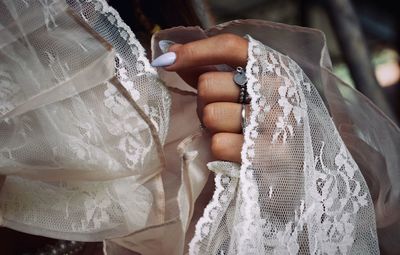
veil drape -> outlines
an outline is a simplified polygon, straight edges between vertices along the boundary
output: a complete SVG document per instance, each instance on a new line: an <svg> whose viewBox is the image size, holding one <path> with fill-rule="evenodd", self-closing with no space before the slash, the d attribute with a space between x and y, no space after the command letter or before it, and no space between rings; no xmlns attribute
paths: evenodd
<svg viewBox="0 0 400 255"><path fill-rule="evenodd" d="M195 90L189 87L175 74L152 68L140 43L114 10L104 1L93 0L15 1L2 0L0 6L0 171L4 178L0 193L1 225L21 231L56 238L84 241L97 241L107 239L105 250L110 254L117 254L121 250L150 254L181 254L189 250L191 254L339 253L375 254L379 252L378 241L382 251L395 250L399 230L400 150L400 133L398 128L366 98L333 75L324 37L319 31L256 20L234 21L204 31L199 28L177 28L161 31L153 37L153 58L160 54L157 42L163 38L183 43L221 33L233 33L249 39L249 58L246 70L251 106L242 154L242 166L226 162L210 162L208 133L200 129L196 114ZM215 173L215 193L208 177L209 169ZM216 70L226 70L230 67L220 65Z"/></svg>

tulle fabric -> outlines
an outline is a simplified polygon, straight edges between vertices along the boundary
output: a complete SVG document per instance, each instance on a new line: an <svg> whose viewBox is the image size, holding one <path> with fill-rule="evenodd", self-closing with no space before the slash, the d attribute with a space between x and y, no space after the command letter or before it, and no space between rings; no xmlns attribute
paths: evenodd
<svg viewBox="0 0 400 255"><path fill-rule="evenodd" d="M0 204L3 225L20 231L57 238L87 241L92 241L129 234L150 224L163 222L165 208L161 173L165 163L162 147L166 138L170 104L170 96L145 57L144 51L127 26L122 23L115 12L102 2L89 1L1 1L1 8L1 104L0 173L7 176L1 189Z"/></svg>
<svg viewBox="0 0 400 255"><path fill-rule="evenodd" d="M247 67L248 91L251 98L251 113L248 124L244 132L245 140L242 152L242 163L239 177L226 174L217 174L215 180L217 187L215 195L196 226L196 234L190 245L191 254L350 254L358 252L368 254L379 254L373 205L368 188L361 173L341 139L315 87L293 60L250 38L249 43L249 59Z"/></svg>
<svg viewBox="0 0 400 255"><path fill-rule="evenodd" d="M208 134L200 129L196 114L195 90L186 84L175 74L152 69L143 48L115 11L103 1L69 1L2 1L0 21L0 173L4 176L0 196L0 213L3 226L30 233L57 238L85 241L105 240L105 251L110 254L132 253L153 254L191 254L340 253L375 254L379 252L376 231L382 251L393 251L398 244L400 165L399 152L400 130L363 96L346 85L332 74L324 37L319 31L255 20L230 22L205 31L198 28L174 28L154 35L152 49L153 57L160 55L157 40L167 39L183 43L226 32L249 36L249 61L247 65L249 92L252 97L249 125L246 129L241 166L225 162L214 162L207 165L215 174L215 189L206 164L211 161ZM215 70L231 70L226 66L220 65Z"/></svg>

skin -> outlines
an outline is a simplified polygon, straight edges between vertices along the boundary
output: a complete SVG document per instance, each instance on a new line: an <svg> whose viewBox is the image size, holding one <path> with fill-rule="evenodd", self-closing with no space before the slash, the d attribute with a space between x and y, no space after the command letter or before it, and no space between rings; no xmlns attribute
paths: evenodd
<svg viewBox="0 0 400 255"><path fill-rule="evenodd" d="M172 71L176 72L189 84L198 90L198 115L203 124L212 133L211 146L212 153L216 159L236 162L241 163L241 158L240 154L243 142L243 137L241 127L241 106L238 102L239 94L239 89L233 81L233 72L219 72L206 67L211 65L226 64L236 68L238 66L245 67L247 62L247 55L248 41L241 37L231 34L222 34L213 37L184 44L175 44L169 48L169 52L175 52L177 56L175 63L165 68L168 71Z"/></svg>

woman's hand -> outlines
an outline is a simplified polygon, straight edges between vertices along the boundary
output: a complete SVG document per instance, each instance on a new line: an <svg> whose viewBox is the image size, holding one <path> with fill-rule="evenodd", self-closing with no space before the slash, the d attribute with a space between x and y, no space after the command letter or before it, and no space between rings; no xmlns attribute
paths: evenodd
<svg viewBox="0 0 400 255"><path fill-rule="evenodd" d="M165 70L177 72L185 81L198 90L198 115L204 126L212 133L211 150L215 158L228 161L241 162L241 150L243 142L243 137L241 127L241 104L238 103L239 99L239 87L233 82L233 72L220 72L210 68L211 65L224 64L230 65L234 68L238 66L245 67L247 60L247 50L248 44L247 40L232 34L224 34L184 44L174 44L169 48L168 59L162 59L162 55L153 62L153 66L164 66Z"/></svg>

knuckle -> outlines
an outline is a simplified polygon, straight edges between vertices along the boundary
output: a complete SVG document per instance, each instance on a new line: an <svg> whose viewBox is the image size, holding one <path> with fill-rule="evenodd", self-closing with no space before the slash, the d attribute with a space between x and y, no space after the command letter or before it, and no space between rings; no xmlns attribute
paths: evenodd
<svg viewBox="0 0 400 255"><path fill-rule="evenodd" d="M226 34L222 34L219 39L220 39L224 46L225 47L228 49L233 49L237 47L241 42L240 40L243 39L238 36L233 34L227 33Z"/></svg>
<svg viewBox="0 0 400 255"><path fill-rule="evenodd" d="M198 89L197 87L199 97L204 100L210 93L211 87L210 83L211 84L213 77L214 76L210 73L205 73L201 75L200 74L198 81Z"/></svg>
<svg viewBox="0 0 400 255"><path fill-rule="evenodd" d="M218 134L214 134L211 139L211 151L214 156L218 158L223 158L223 155L226 148L225 135L221 133L216 133Z"/></svg>
<svg viewBox="0 0 400 255"><path fill-rule="evenodd" d="M204 125L208 128L212 128L215 124L216 121L218 121L218 118L216 112L215 106L213 104L209 104L205 106L203 110L203 121Z"/></svg>
<svg viewBox="0 0 400 255"><path fill-rule="evenodd" d="M195 47L190 44L186 44L188 45L184 45L182 52L185 57L185 59L191 59L195 57Z"/></svg>

